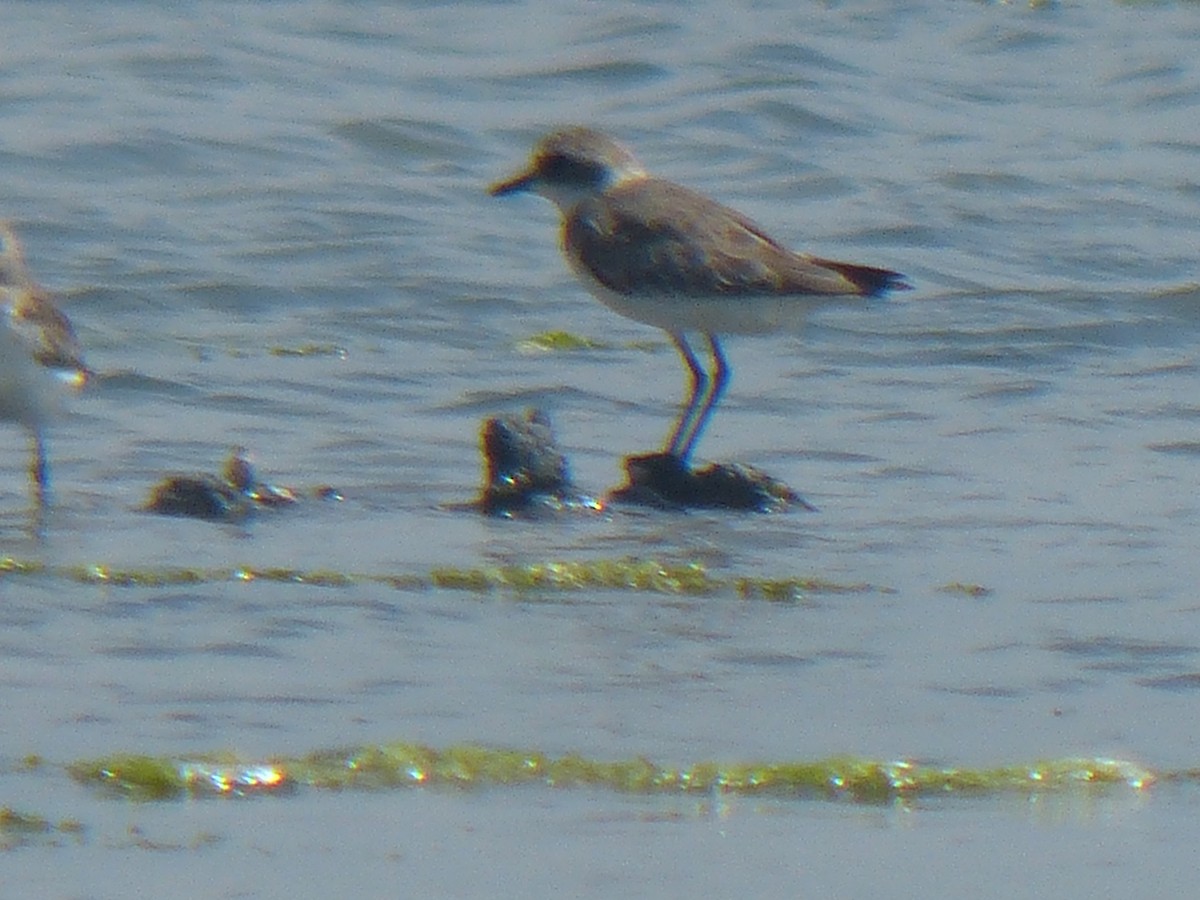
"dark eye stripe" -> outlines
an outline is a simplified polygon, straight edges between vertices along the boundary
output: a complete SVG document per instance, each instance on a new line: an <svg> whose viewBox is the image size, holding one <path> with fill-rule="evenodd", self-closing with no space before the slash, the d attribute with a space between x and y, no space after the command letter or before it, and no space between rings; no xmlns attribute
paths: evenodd
<svg viewBox="0 0 1200 900"><path fill-rule="evenodd" d="M599 185L604 179L606 170L603 165L559 154L552 154L542 159L538 167L544 178L557 182L584 185Z"/></svg>

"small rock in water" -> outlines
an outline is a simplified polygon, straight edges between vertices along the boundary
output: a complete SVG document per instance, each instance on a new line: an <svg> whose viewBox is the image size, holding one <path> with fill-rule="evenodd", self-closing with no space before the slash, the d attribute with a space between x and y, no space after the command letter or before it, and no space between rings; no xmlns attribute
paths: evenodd
<svg viewBox="0 0 1200 900"><path fill-rule="evenodd" d="M781 511L793 506L812 511L816 510L785 484L760 470L744 464L713 463L702 469L693 469L677 456L662 452L625 457L625 466L628 482L611 493L611 498L616 501L669 509L704 508L759 511L764 512Z"/></svg>
<svg viewBox="0 0 1200 900"><path fill-rule="evenodd" d="M242 521L252 512L253 505L250 499L223 480L215 476L200 474L192 475L169 476L155 486L145 507L147 511L164 515L188 517L216 521Z"/></svg>
<svg viewBox="0 0 1200 900"><path fill-rule="evenodd" d="M523 515L541 512L555 512L570 508L598 509L600 505L595 499L581 495L572 485L566 456L556 443L548 417L539 410L529 410L523 415L511 414L489 418L482 428L481 443L486 469L486 480L478 506L485 514L499 516Z"/></svg>
<svg viewBox="0 0 1200 900"><path fill-rule="evenodd" d="M259 508L289 505L298 502L298 496L291 490L258 481L245 448L238 447L233 449L220 477L206 474L168 476L153 489L145 507L147 511L160 514L229 522L242 521Z"/></svg>

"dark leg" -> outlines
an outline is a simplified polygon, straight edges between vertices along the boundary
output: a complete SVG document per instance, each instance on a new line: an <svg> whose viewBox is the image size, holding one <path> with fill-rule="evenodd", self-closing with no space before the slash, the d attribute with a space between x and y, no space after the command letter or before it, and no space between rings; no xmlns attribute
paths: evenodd
<svg viewBox="0 0 1200 900"><path fill-rule="evenodd" d="M687 450L681 451L681 445L685 444L692 429L692 422L709 387L708 375L700 365L684 336L680 334L670 334L671 338L682 358L689 373L690 392L672 432L664 447L664 452L685 459Z"/></svg>
<svg viewBox="0 0 1200 900"><path fill-rule="evenodd" d="M683 440L682 446L674 450L684 462L688 459L722 396L730 378L730 369L717 339L713 334L705 335L714 364L709 389L703 403L695 414L689 432Z"/></svg>
<svg viewBox="0 0 1200 900"><path fill-rule="evenodd" d="M38 511L44 510L47 502L49 483L49 476L45 444L43 437L39 429L33 428L30 433L30 441L32 453L30 468L31 479L34 485L35 503Z"/></svg>

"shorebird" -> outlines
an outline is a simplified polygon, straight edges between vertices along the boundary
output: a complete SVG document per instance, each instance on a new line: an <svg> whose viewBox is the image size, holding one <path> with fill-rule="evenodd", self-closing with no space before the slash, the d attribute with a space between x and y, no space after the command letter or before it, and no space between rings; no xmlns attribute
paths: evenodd
<svg viewBox="0 0 1200 900"><path fill-rule="evenodd" d="M10 223L0 220L0 308L3 312L3 325L0 329L0 420L14 421L24 426L30 436L31 454L30 473L37 510L44 510L48 498L49 475L44 434L44 425L61 407L61 383L81 388L91 373L82 360L80 348L70 321L55 305L51 296L33 280L26 265L22 247Z"/></svg>
<svg viewBox="0 0 1200 900"><path fill-rule="evenodd" d="M535 145L528 168L488 188L493 197L531 191L555 203L563 218L561 248L572 270L596 298L622 316L666 330L683 361L690 381L688 397L662 451L685 464L728 384L731 371L718 339L719 334L764 334L801 322L806 313L837 298L879 296L890 290L909 289L902 274L887 269L830 260L789 250L741 213L684 186L651 176L627 147L596 129L574 126L551 132ZM686 335L703 335L712 359L712 372L703 369Z"/></svg>

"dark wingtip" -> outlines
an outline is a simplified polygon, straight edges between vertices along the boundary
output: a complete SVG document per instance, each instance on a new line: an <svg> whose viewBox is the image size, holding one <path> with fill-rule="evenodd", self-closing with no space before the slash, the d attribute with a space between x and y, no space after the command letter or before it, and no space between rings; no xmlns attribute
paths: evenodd
<svg viewBox="0 0 1200 900"><path fill-rule="evenodd" d="M881 296L891 291L901 291L910 290L914 287L906 281L906 276L893 270L823 259L815 259L818 264L837 272L853 284L862 295L874 297Z"/></svg>
<svg viewBox="0 0 1200 900"><path fill-rule="evenodd" d="M914 289L914 285L905 280L907 276L897 272L885 270L888 277L887 283L879 290L884 291L906 291Z"/></svg>

